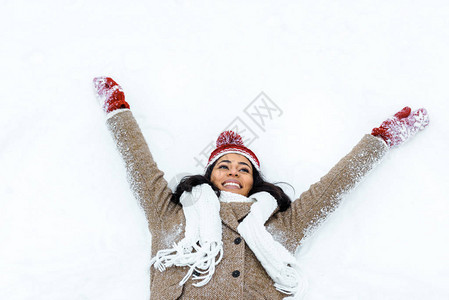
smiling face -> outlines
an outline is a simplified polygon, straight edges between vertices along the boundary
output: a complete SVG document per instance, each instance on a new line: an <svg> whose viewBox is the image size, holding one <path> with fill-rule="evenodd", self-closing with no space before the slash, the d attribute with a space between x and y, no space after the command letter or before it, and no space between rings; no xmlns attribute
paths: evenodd
<svg viewBox="0 0 449 300"><path fill-rule="evenodd" d="M253 169L251 163L245 156L233 153L224 155L218 159L211 173L211 181L219 190L240 194L247 197L253 185Z"/></svg>

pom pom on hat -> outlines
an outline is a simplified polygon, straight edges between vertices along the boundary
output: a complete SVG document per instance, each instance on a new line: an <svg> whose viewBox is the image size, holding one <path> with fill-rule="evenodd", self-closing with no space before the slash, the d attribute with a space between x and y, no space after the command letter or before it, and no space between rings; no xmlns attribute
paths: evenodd
<svg viewBox="0 0 449 300"><path fill-rule="evenodd" d="M243 140L242 139L240 135L232 131L223 131L219 136L216 142L216 147L218 148L229 144L236 145L244 146Z"/></svg>
<svg viewBox="0 0 449 300"><path fill-rule="evenodd" d="M223 131L219 136L216 142L216 148L211 154L208 162L206 166L206 169L215 162L218 158L222 156L230 153L234 153L242 155L246 157L259 172L260 170L260 164L258 159L254 153L251 150L244 146L243 139L239 134L232 131Z"/></svg>

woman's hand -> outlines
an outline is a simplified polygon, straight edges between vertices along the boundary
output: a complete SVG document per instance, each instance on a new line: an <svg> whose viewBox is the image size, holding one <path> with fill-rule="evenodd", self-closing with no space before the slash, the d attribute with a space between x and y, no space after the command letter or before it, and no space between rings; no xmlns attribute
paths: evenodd
<svg viewBox="0 0 449 300"><path fill-rule="evenodd" d="M107 114L117 109L124 108L130 108L129 104L125 101L125 97L121 86L116 83L112 78L108 77L96 77L93 81L97 96L103 109Z"/></svg>
<svg viewBox="0 0 449 300"><path fill-rule="evenodd" d="M387 144L390 148L393 147L399 146L411 137L428 126L429 122L428 114L425 108L421 108L412 112L410 107L406 107L382 123L379 127L372 130L372 135L381 137Z"/></svg>

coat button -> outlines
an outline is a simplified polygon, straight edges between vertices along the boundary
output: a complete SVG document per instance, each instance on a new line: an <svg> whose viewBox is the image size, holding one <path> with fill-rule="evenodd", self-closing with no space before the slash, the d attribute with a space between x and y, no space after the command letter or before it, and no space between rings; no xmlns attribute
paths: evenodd
<svg viewBox="0 0 449 300"><path fill-rule="evenodd" d="M232 272L232 276L236 278L240 276L240 271L236 270Z"/></svg>
<svg viewBox="0 0 449 300"><path fill-rule="evenodd" d="M237 245L241 243L242 239L239 237L237 237L234 241L235 244Z"/></svg>

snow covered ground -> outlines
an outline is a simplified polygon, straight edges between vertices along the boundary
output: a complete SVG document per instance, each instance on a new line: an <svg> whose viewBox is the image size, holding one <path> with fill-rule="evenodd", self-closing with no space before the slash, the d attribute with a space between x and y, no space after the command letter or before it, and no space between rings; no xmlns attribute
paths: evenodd
<svg viewBox="0 0 449 300"><path fill-rule="evenodd" d="M266 177L272 181L286 181L293 185L297 196L323 175L367 133L390 115L407 105L413 108L426 107L430 113L431 125L405 145L390 152L317 232L305 242L297 256L310 283L305 299L449 299L449 190L448 159L449 109L449 2L445 0L409 1L340 0L268 1L175 1L1 0L0 5L0 67L1 71L0 166L0 299L149 299L150 237L142 211L128 188L123 165L104 124L104 117L93 94L91 81L94 76L110 75L121 84L155 158L169 181L181 172L196 173L203 171L196 163L204 148L231 122L243 121L256 137L251 146L261 160ZM272 117L260 128L245 112L255 107L254 99L263 91L278 106Z"/></svg>

